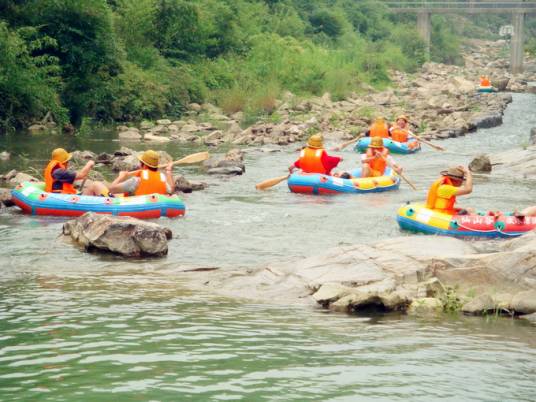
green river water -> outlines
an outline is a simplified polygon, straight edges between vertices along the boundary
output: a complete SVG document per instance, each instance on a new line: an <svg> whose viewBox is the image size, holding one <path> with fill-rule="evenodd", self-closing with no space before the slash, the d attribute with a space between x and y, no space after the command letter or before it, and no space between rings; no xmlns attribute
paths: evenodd
<svg viewBox="0 0 536 402"><path fill-rule="evenodd" d="M502 126L441 142L449 151L443 154L426 149L420 154L396 158L420 189L416 194L402 184L400 191L360 196L315 197L291 194L284 184L264 193L254 191L254 183L282 174L297 154L295 147L273 147L274 152L258 149L247 151L245 176L229 178L206 177L195 167L181 168L188 178L209 181L208 190L184 195L188 215L183 219L157 221L175 232L167 258L126 262L119 258L86 253L58 239L64 219L24 216L13 208L0 212L0 401L145 401L220 400L273 401L437 400L530 401L536 400L536 327L515 319L493 318L448 317L421 319L398 315L346 316L308 307L237 301L191 291L177 269L185 267L245 268L323 252L332 246L384 239L401 235L395 220L396 208L406 201L422 199L430 182L449 164L468 163L476 153L498 151L526 144L530 128L536 126L536 96L516 94L506 113ZM74 150L113 151L121 145L110 133L100 129L91 136L45 138L25 136L0 138L0 151L6 149L13 155L10 161L0 163L0 173L11 168L43 167L50 150L58 144ZM476 179L474 193L462 201L464 205L507 210L535 203L536 185L524 181ZM175 145L165 149L178 158L196 150ZM358 156L346 150L343 167L354 167Z"/></svg>

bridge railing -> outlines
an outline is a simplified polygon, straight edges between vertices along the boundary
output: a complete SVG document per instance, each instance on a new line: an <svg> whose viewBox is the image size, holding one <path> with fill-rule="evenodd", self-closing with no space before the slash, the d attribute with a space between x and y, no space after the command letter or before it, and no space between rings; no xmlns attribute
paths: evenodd
<svg viewBox="0 0 536 402"><path fill-rule="evenodd" d="M519 1L512 2L474 1L429 1L425 0L417 1L393 1L392 0L382 2L390 8L397 9L460 9L464 9L469 8L487 10L491 9L504 10L522 9L529 10L536 10L536 1L527 2Z"/></svg>

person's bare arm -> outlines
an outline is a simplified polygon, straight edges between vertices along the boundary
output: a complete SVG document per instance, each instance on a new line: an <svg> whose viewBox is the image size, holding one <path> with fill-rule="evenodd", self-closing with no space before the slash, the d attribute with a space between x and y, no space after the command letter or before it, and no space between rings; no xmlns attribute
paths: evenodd
<svg viewBox="0 0 536 402"><path fill-rule="evenodd" d="M95 164L95 162L91 160L86 163L86 164L81 170L77 171L77 173L75 179L76 180L82 180L86 178L91 170Z"/></svg>
<svg viewBox="0 0 536 402"><path fill-rule="evenodd" d="M456 193L456 195L466 195L472 193L473 187L472 174L469 169L463 166L458 167L463 170L465 174L466 179L464 184L460 187L458 189Z"/></svg>
<svg viewBox="0 0 536 402"><path fill-rule="evenodd" d="M171 161L166 167L166 171L165 169L166 175L166 180L169 187L169 193L172 194L174 193L175 187L175 182L173 177L172 172L173 163Z"/></svg>

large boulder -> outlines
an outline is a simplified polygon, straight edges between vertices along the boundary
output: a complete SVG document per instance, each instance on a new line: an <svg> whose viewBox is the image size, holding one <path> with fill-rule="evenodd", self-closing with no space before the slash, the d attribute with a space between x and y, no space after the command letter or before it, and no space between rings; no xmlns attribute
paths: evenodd
<svg viewBox="0 0 536 402"><path fill-rule="evenodd" d="M491 83L493 87L494 87L499 91L505 91L507 87L510 80L509 78L499 78L495 79L492 79Z"/></svg>
<svg viewBox="0 0 536 402"><path fill-rule="evenodd" d="M156 256L166 255L168 251L168 240L172 238L171 230L154 223L142 221L131 217L100 215L90 212L78 218L66 222L63 226L63 234L82 246L87 250L107 251L127 257Z"/></svg>
<svg viewBox="0 0 536 402"><path fill-rule="evenodd" d="M499 112L486 112L481 114L474 116L470 122L471 125L477 128L490 128L498 126L502 124L503 122L502 114Z"/></svg>
<svg viewBox="0 0 536 402"><path fill-rule="evenodd" d="M136 141L141 140L142 136L141 135L138 131L131 128L126 131L123 131L118 134L119 139L129 141Z"/></svg>
<svg viewBox="0 0 536 402"><path fill-rule="evenodd" d="M115 171L130 171L138 169L140 162L137 155L128 155L124 157L118 157L114 158L112 165L112 169Z"/></svg>
<svg viewBox="0 0 536 402"><path fill-rule="evenodd" d="M191 193L193 191L197 191L205 189L208 185L204 182L190 181L181 175L175 178L175 192Z"/></svg>
<svg viewBox="0 0 536 402"><path fill-rule="evenodd" d="M224 158L218 158L212 157L207 160L203 162L203 166L207 171L208 174L217 175L242 175L245 171L245 166L243 162L244 152L239 149L231 149L225 156Z"/></svg>
<svg viewBox="0 0 536 402"><path fill-rule="evenodd" d="M319 256L271 265L246 272L225 271L218 274L212 272L210 278L200 278L200 286L228 296L239 296L248 298L297 303L313 301L327 308L339 311L358 311L371 309L388 310L418 310L419 304L428 304L425 310L456 309L473 314L480 314L497 309L526 314L536 310L536 233L529 233L521 237L501 243L494 242L468 243L454 238L442 237L407 236L369 244L363 244L334 248ZM429 298L442 300L442 305L435 300Z"/></svg>

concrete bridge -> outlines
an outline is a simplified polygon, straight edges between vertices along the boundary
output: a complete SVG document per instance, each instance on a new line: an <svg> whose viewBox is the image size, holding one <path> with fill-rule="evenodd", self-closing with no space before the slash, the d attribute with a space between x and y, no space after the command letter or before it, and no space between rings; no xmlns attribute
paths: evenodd
<svg viewBox="0 0 536 402"><path fill-rule="evenodd" d="M435 13L438 14L459 13L472 14L511 14L514 29L511 42L511 69L513 73L519 73L523 71L523 58L524 54L523 47L524 40L523 37L524 19L526 14L536 14L536 1L527 0L525 1L493 1L487 0L481 1L477 0L459 1L429 1L425 0L417 1L386 1L384 2L392 12L403 13L417 13L417 28L421 36L425 40L428 56L430 51L431 31L431 15Z"/></svg>

